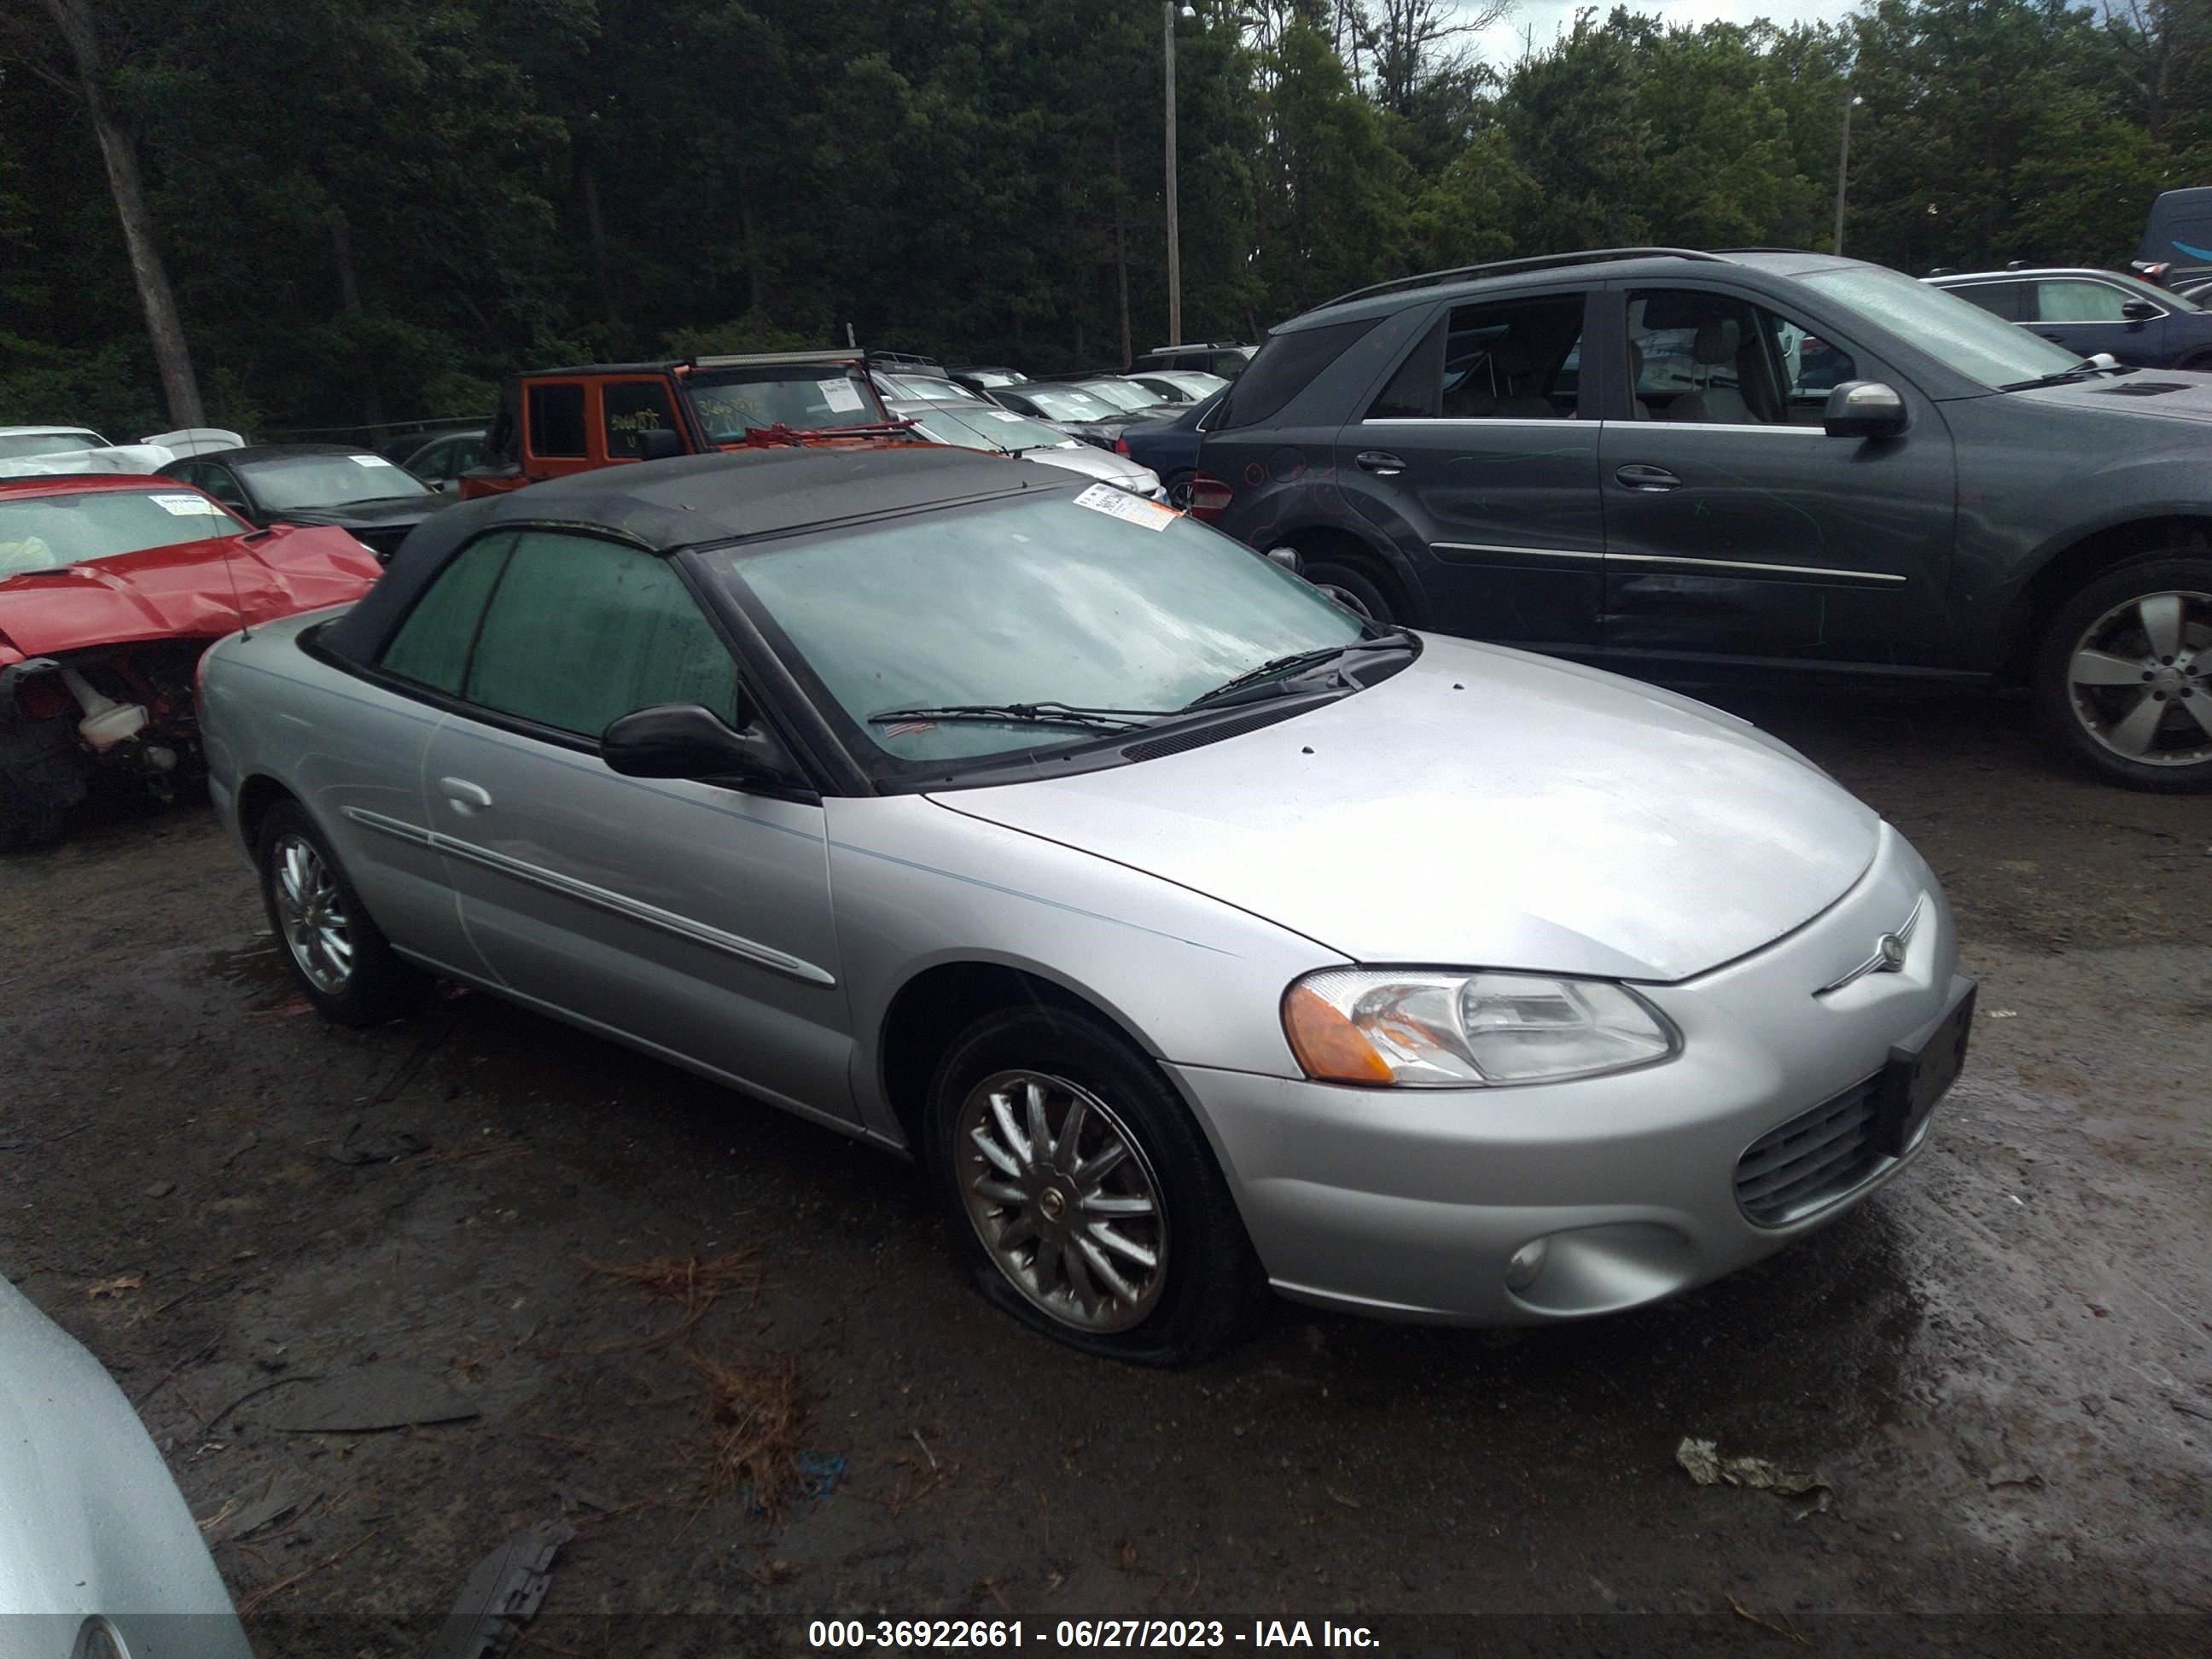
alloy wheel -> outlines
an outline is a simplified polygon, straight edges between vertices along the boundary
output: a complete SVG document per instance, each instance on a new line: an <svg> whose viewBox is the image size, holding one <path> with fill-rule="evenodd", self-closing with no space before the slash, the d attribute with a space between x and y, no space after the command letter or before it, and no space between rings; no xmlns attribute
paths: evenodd
<svg viewBox="0 0 2212 1659"><path fill-rule="evenodd" d="M2108 752L2140 765L2184 767L2212 761L2212 593L2172 590L2130 598L2110 610L2081 633L2067 659L2068 703L2087 733Z"/></svg>
<svg viewBox="0 0 2212 1659"><path fill-rule="evenodd" d="M270 852L275 905L284 939L300 970L317 990L330 997L343 994L353 974L355 951L350 923L336 878L317 848L302 836L286 833Z"/></svg>
<svg viewBox="0 0 2212 1659"><path fill-rule="evenodd" d="M1126 1330L1144 1320L1158 1303L1166 1281L1169 1237L1159 1184L1139 1139L1105 1102L1077 1084L1039 1072L1016 1069L985 1077L969 1091L960 1109L956 1142L960 1192L975 1231L999 1271L1029 1302L1059 1322L1091 1334Z"/></svg>

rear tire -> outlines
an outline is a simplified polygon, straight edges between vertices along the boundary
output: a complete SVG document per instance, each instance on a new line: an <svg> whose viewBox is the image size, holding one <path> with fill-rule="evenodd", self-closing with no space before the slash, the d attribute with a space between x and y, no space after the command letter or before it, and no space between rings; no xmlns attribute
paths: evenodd
<svg viewBox="0 0 2212 1659"><path fill-rule="evenodd" d="M1191 490L1196 477L1195 470L1185 469L1176 472L1164 481L1167 504L1179 511L1188 512L1191 503Z"/></svg>
<svg viewBox="0 0 2212 1659"><path fill-rule="evenodd" d="M2113 570L2069 598L2049 623L2036 661L2033 691L2045 732L2065 750L2110 781L2147 791L2189 792L2212 790L2212 556L2171 549Z"/></svg>
<svg viewBox="0 0 2212 1659"><path fill-rule="evenodd" d="M1301 573L1305 580L1348 610L1376 623L1387 626L1399 621L1395 607L1380 581L1359 564L1334 553L1304 558Z"/></svg>
<svg viewBox="0 0 2212 1659"><path fill-rule="evenodd" d="M1133 1364L1181 1367L1215 1356L1236 1341L1264 1282L1239 1215L1204 1136L1181 1098L1146 1055L1103 1020L1078 1010L1032 1006L1002 1010L975 1021L944 1056L927 1097L923 1137L931 1173L961 1265L984 1298L1029 1326L1085 1352Z"/></svg>
<svg viewBox="0 0 2212 1659"><path fill-rule="evenodd" d="M291 971L304 994L326 1018L351 1027L380 1024L412 1010L429 987L428 976L398 957L374 924L319 830L296 801L283 800L268 808L260 830L257 861L266 912Z"/></svg>

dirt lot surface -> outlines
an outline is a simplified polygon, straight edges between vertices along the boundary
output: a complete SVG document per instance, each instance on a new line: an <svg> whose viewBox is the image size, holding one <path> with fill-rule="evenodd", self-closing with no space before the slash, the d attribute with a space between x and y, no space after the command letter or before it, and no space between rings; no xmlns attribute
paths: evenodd
<svg viewBox="0 0 2212 1659"><path fill-rule="evenodd" d="M1552 1620L1393 1626L1398 1650L1699 1650L2207 1651L2212 1633L2212 801L2106 790L2046 760L2017 708L1970 700L1860 703L1738 700L1896 821L1948 882L1982 998L1973 1054L1917 1167L1844 1222L1751 1271L1641 1314L1515 1334L1397 1328L1281 1308L1234 1357L1193 1374L1140 1373L1084 1360L994 1315L954 1278L939 1220L908 1166L481 995L452 995L411 1020L362 1033L327 1027L292 992L243 865L203 807L84 824L62 849L0 864L0 1268L112 1369L164 1449L265 1655L413 1653L488 1547L564 1510L574 1530L521 1652L803 1651L815 1617L1227 1618L1491 1613ZM448 1391L459 1420L379 1433L287 1429L333 1380L398 1364ZM759 1407L804 1413L781 1440L822 1494L750 1513L747 1468L717 1461ZM1692 1481L1675 1459L1686 1435L1824 1476L1830 1507ZM725 1625L605 1623L647 1611L738 1615ZM653 1258L707 1263L686 1282L640 1283ZM1940 1626L1842 1615L1959 1614ZM272 1499L297 1506L234 1538Z"/></svg>

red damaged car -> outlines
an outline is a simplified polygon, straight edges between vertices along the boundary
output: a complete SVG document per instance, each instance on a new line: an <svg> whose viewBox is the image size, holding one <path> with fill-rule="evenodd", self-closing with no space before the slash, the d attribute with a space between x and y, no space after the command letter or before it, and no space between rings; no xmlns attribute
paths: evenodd
<svg viewBox="0 0 2212 1659"><path fill-rule="evenodd" d="M374 556L344 531L328 527L252 528L201 491L167 478L106 474L0 479L0 851L21 850L58 838L65 811L85 797L97 775L163 800L204 771L195 709L195 666L210 643L243 627L359 599L381 572Z"/></svg>

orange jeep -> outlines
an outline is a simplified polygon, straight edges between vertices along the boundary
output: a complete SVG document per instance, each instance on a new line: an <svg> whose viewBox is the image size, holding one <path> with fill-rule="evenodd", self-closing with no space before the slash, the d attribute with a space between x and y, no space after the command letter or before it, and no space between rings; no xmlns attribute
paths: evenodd
<svg viewBox="0 0 2212 1659"><path fill-rule="evenodd" d="M537 481L607 465L684 454L790 444L847 446L912 441L908 424L888 415L866 372L865 355L856 349L694 357L676 362L588 366L525 373L507 379L485 444L485 461L459 478L461 497L473 499L510 490Z"/></svg>

